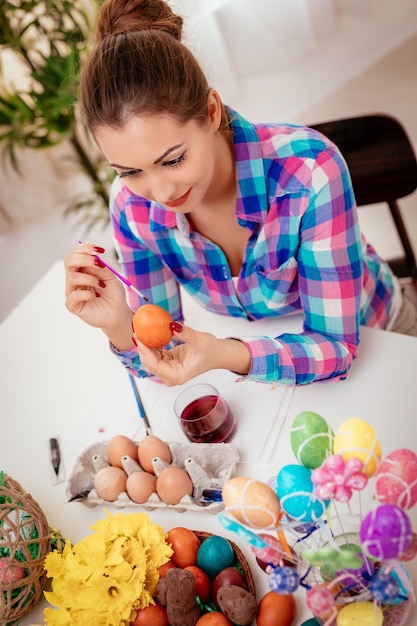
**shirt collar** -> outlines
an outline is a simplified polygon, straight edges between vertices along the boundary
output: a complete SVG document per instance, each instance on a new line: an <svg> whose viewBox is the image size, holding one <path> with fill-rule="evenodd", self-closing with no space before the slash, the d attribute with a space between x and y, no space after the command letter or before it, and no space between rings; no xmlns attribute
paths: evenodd
<svg viewBox="0 0 417 626"><path fill-rule="evenodd" d="M232 127L235 159L237 191L236 216L243 222L247 223L263 221L268 208L266 182L261 142L257 133L255 126L230 107L227 107ZM155 202L150 202L150 227L153 232L178 227L181 231L188 230L183 222L188 222L183 215L167 210L161 205Z"/></svg>
<svg viewBox="0 0 417 626"><path fill-rule="evenodd" d="M237 187L237 202L236 215L245 222L262 222L268 207L266 181L261 141L256 130L255 126L230 107L227 107L232 126L235 160Z"/></svg>

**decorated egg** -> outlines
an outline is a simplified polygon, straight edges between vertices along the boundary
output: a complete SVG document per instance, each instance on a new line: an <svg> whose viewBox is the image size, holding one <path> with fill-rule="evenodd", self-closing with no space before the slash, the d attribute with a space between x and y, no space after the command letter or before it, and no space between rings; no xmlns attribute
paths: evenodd
<svg viewBox="0 0 417 626"><path fill-rule="evenodd" d="M375 487L376 496L379 502L395 504L404 509L409 509L417 502L417 456L413 451L403 448L390 453L382 462L379 467L376 474Z"/></svg>
<svg viewBox="0 0 417 626"><path fill-rule="evenodd" d="M211 535L202 541L197 553L197 566L206 572L211 579L213 579L225 568L233 566L235 562L235 554L231 543L224 537L216 535Z"/></svg>
<svg viewBox="0 0 417 626"><path fill-rule="evenodd" d="M362 564L356 568L344 566L341 570L337 563L327 562L320 569L320 573L324 580L330 582L336 578L340 578L340 583L344 588L355 589L362 589L367 586L369 579L375 572L375 565L371 560L363 556L360 546L354 543L347 543L340 544L339 548L340 552L350 552L359 557L358 559Z"/></svg>
<svg viewBox="0 0 417 626"><path fill-rule="evenodd" d="M337 619L337 626L355 626L360 624L360 626L382 626L384 621L384 615L382 609L377 605L372 602L354 602L343 607L338 614Z"/></svg>
<svg viewBox="0 0 417 626"><path fill-rule="evenodd" d="M316 413L311 411L303 411L294 420L291 429L291 443L292 449L299 463L311 469L319 467L326 458L332 454L333 446L333 432L323 417Z"/></svg>
<svg viewBox="0 0 417 626"><path fill-rule="evenodd" d="M377 558L378 560L393 559L405 552L412 540L412 531L410 519L405 511L396 505L388 504L383 504L367 513L363 519L360 526L359 535L363 549L369 556Z"/></svg>
<svg viewBox="0 0 417 626"><path fill-rule="evenodd" d="M316 521L322 517L330 503L330 500L320 500L314 493L314 485L311 479L312 470L302 465L289 464L283 467L277 475L277 495L282 508L292 519L307 522Z"/></svg>
<svg viewBox="0 0 417 626"><path fill-rule="evenodd" d="M222 499L226 510L240 522L254 528L266 528L275 525L280 515L280 505L276 494L271 487L266 484L247 477L236 476L225 482L222 489Z"/></svg>
<svg viewBox="0 0 417 626"><path fill-rule="evenodd" d="M376 473L381 459L381 444L373 427L369 423L359 418L353 417L344 421L340 426L335 433L333 447L334 454L340 454L346 462L349 458L357 458L361 460L363 464L363 470L369 478Z"/></svg>
<svg viewBox="0 0 417 626"><path fill-rule="evenodd" d="M252 623L257 613L257 601L255 596L249 591L238 586L232 585L219 588L217 595L217 600L220 608L224 615L234 624L242 626L247 626Z"/></svg>
<svg viewBox="0 0 417 626"><path fill-rule="evenodd" d="M279 566L273 568L268 577L268 585L271 590L284 595L291 594L296 591L300 584L300 579L295 568L288 566Z"/></svg>
<svg viewBox="0 0 417 626"><path fill-rule="evenodd" d="M326 619L331 615L336 612L335 605L335 591L330 589L330 584L321 584L312 586L307 590L306 599L307 607L312 611L313 614L321 619Z"/></svg>
<svg viewBox="0 0 417 626"><path fill-rule="evenodd" d="M170 326L173 320L169 313L163 308L154 304L148 303L139 307L135 312L133 318L133 326L136 336L142 343L151 348L161 348L171 341L173 334Z"/></svg>
<svg viewBox="0 0 417 626"><path fill-rule="evenodd" d="M404 552L400 553L398 557L399 561L409 561L414 559L414 558L417 554L417 533L413 532L412 533L412 537L410 543Z"/></svg>

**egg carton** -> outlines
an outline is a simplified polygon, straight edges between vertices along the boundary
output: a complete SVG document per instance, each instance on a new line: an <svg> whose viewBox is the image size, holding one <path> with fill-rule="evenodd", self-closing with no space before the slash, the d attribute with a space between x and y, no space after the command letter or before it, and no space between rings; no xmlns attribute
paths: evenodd
<svg viewBox="0 0 417 626"><path fill-rule="evenodd" d="M107 459L107 441L93 443L84 450L77 459L68 481L66 492L69 501L79 501L88 506L93 506L109 504L117 508L138 507L147 511L152 511L159 508L176 510L177 512L194 511L203 511L212 514L216 514L224 508L222 501L217 501L208 503L199 501L204 489L221 489L225 482L234 476L239 458L237 450L231 445L226 443L213 444L170 442L166 442L170 450L172 458L171 464L187 469L189 465L189 458L193 460L193 472L188 471L193 484L193 495L183 497L179 503L174 505L164 503L155 492L144 504L136 504L125 491L115 501L109 502L99 498L94 488L94 478L96 473L92 459L97 456Z"/></svg>

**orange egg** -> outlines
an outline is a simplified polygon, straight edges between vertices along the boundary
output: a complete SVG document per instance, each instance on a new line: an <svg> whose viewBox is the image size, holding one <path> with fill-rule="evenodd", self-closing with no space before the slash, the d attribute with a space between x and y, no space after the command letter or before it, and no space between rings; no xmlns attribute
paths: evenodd
<svg viewBox="0 0 417 626"><path fill-rule="evenodd" d="M135 311L133 318L133 326L136 336L142 343L151 348L161 348L171 341L173 334L170 326L173 320L169 313L164 309L157 305L148 303L141 306Z"/></svg>
<svg viewBox="0 0 417 626"><path fill-rule="evenodd" d="M150 605L144 608L139 609L136 616L135 620L131 622L131 626L169 626L169 624L165 608L156 602L154 605L150 604Z"/></svg>
<svg viewBox="0 0 417 626"><path fill-rule="evenodd" d="M125 456L129 456L133 459L137 459L138 447L136 443L128 437L123 435L116 435L110 439L107 445L107 454L110 464L116 467L123 468L122 458Z"/></svg>
<svg viewBox="0 0 417 626"><path fill-rule="evenodd" d="M233 626L232 623L223 613L215 611L210 611L199 618L195 624L195 626Z"/></svg>
<svg viewBox="0 0 417 626"><path fill-rule="evenodd" d="M296 612L296 601L294 595L282 595L270 590L261 599L258 605L258 609L256 617L256 626L291 626L293 625Z"/></svg>
<svg viewBox="0 0 417 626"><path fill-rule="evenodd" d="M157 494L164 503L173 505L178 504L185 495L191 496L193 492L193 485L189 476L185 470L180 467L171 465L162 470L157 479Z"/></svg>
<svg viewBox="0 0 417 626"><path fill-rule="evenodd" d="M197 562L197 554L201 544L201 542L197 535L191 530L185 527L177 526L168 531L167 536L167 541L171 546L174 552L171 558L172 562L178 567L183 568L190 566L195 566Z"/></svg>
<svg viewBox="0 0 417 626"><path fill-rule="evenodd" d="M160 578L164 578L169 570L177 567L174 562L170 559L169 560L158 568L158 573Z"/></svg>

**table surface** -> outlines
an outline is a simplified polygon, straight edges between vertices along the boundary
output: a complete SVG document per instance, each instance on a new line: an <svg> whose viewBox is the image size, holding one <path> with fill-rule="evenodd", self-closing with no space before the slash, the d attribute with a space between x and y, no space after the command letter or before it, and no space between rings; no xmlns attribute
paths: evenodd
<svg viewBox="0 0 417 626"><path fill-rule="evenodd" d="M106 339L99 330L89 327L66 310L64 302L64 271L62 262L57 262L0 326L0 349L2 368L0 387L1 419L3 438L0 467L34 497L44 511L50 525L75 542L90 532L90 526L104 515L104 509L115 510L112 505L88 507L79 502L67 502L66 485L78 455L94 441L107 440L114 434L125 434L138 440L145 435L126 373L109 350ZM334 430L348 417L359 417L373 425L381 442L383 457L398 448L417 449L415 424L417 400L417 339L387 332L364 328L361 332L361 343L349 377L345 382L317 383L288 390L280 386L270 386L252 382L238 383L230 372L214 372L198 378L214 381L230 394L240 408L250 410L250 397L261 398L262 411L254 417L258 425L262 419L269 429L275 423L273 445L257 458L245 451L245 438L240 440L242 449L238 451L244 462L238 464L237 473L264 481L276 475L283 465L296 462L290 446L289 428L294 417L304 410L314 411L323 416ZM187 322L190 326L214 332L219 336L267 334L296 331L302 326L298 317L254 323L216 316L203 310L185 296L184 307ZM180 439L182 435L174 419L155 412L155 395L172 413L171 397L179 388L169 389L150 381L138 381L149 414L153 433L159 436ZM176 525L223 535L236 542L238 537L222 527L216 516L203 511L180 512L156 508L148 515L167 530ZM48 444L50 437L59 437L63 459L62 481L56 483L51 467ZM242 544L242 548L252 568L259 598L268 591L267 577L257 565L249 546ZM21 621L21 626L43 622L43 608L47 605L43 602ZM303 602L304 590L297 590L298 604L297 625L312 616ZM417 609L413 605L408 624L417 623ZM415 506L409 513L413 526L417 528L417 514ZM409 567L413 579L417 574L416 558ZM125 511L142 510L138 507L130 507Z"/></svg>

